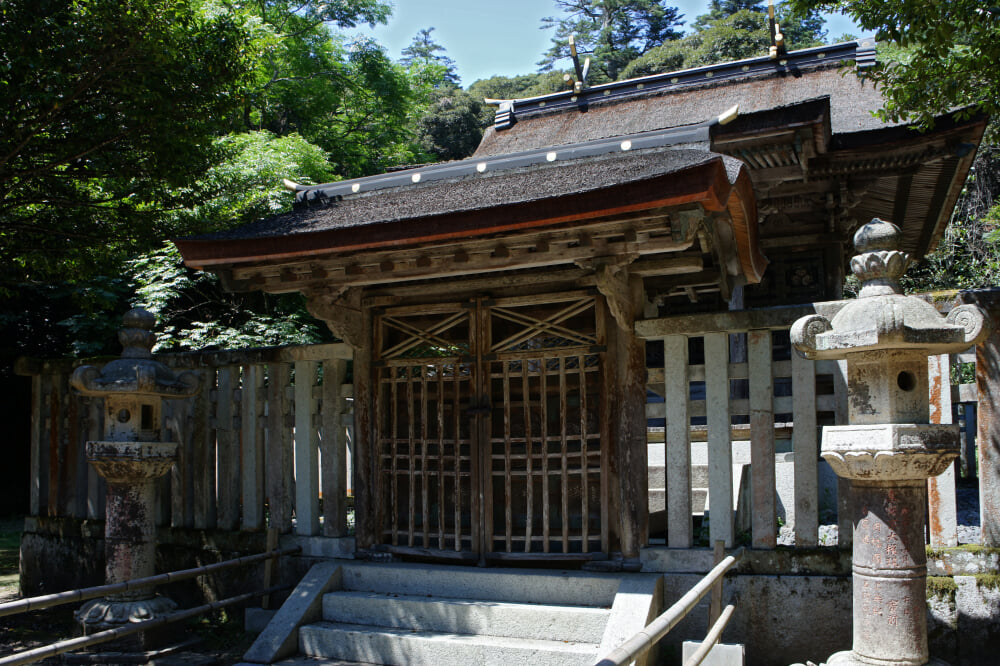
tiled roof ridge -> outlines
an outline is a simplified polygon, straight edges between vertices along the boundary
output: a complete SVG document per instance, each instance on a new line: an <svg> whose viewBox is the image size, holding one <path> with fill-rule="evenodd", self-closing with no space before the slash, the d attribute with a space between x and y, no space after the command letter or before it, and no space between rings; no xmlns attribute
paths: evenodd
<svg viewBox="0 0 1000 666"><path fill-rule="evenodd" d="M789 73L806 68L812 69L839 66L846 61L854 61L859 72L875 66L875 38L863 38L858 40L793 51L777 58L763 56L602 84L588 88L578 93L570 90L536 97L498 101L499 107L496 113L494 125L496 130L508 129L520 119L539 114L549 114L576 108L585 110L591 104L622 101L639 96L646 96L717 83L735 78L780 73Z"/></svg>

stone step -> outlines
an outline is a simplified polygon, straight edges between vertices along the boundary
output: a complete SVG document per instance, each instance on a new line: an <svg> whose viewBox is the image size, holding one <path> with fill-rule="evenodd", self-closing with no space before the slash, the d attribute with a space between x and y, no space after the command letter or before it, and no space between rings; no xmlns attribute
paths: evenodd
<svg viewBox="0 0 1000 666"><path fill-rule="evenodd" d="M417 596L432 596L452 599L598 607L611 607L622 577L616 575L590 572L546 570L485 569L474 567L404 563L383 563L352 562L341 565L343 570L341 588L346 590Z"/></svg>
<svg viewBox="0 0 1000 666"><path fill-rule="evenodd" d="M651 488L664 488L666 485L666 467L662 464L650 464L648 468L648 486ZM691 467L691 488L701 488L708 487L708 466L701 464L693 464Z"/></svg>
<svg viewBox="0 0 1000 666"><path fill-rule="evenodd" d="M389 628L377 628L364 625L320 622L302 627L299 631L299 650L302 655L369 663L414 666L439 666L445 664L475 664L483 666L508 666L512 664L531 664L535 666L582 666L591 664L597 659L599 646L591 643L573 643L502 637L435 633Z"/></svg>
<svg viewBox="0 0 1000 666"><path fill-rule="evenodd" d="M649 500L649 508L650 512L666 511L666 492L664 488L651 488L648 490ZM708 488L692 488L692 515L702 515L707 507Z"/></svg>
<svg viewBox="0 0 1000 666"><path fill-rule="evenodd" d="M364 662L350 661L320 657L303 656L302 655L274 662L271 666L372 666ZM238 662L233 666L261 666L260 664L247 662Z"/></svg>
<svg viewBox="0 0 1000 666"><path fill-rule="evenodd" d="M323 601L323 620L335 623L348 623L407 629L426 632L439 632L575 642L586 642L603 635L611 609L575 606L501 602L478 602L473 600L374 592L338 591L325 594Z"/></svg>

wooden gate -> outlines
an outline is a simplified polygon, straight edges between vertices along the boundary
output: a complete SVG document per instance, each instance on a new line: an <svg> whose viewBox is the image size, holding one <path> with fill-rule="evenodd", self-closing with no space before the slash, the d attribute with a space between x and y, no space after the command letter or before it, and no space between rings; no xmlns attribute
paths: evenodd
<svg viewBox="0 0 1000 666"><path fill-rule="evenodd" d="M392 308L376 313L375 408L379 469L379 520L382 544L395 552L475 560L529 558L589 558L608 551L606 456L602 441L606 424L602 371L604 353L601 302L589 292L474 301L466 303Z"/></svg>

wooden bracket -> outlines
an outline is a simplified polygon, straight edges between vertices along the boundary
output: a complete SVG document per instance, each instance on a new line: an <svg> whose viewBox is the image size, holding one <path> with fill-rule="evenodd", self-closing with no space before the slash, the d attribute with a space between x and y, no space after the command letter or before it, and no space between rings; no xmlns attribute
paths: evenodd
<svg viewBox="0 0 1000 666"><path fill-rule="evenodd" d="M629 277L627 268L606 264L601 264L595 268L596 287L606 299L609 310L619 327L625 331L631 331L634 323L634 313L629 284Z"/></svg>
<svg viewBox="0 0 1000 666"><path fill-rule="evenodd" d="M360 349L368 343L362 324L361 299L361 290L357 288L351 288L346 290L332 293L313 293L307 294L307 310L314 316L324 321L335 335L355 349Z"/></svg>

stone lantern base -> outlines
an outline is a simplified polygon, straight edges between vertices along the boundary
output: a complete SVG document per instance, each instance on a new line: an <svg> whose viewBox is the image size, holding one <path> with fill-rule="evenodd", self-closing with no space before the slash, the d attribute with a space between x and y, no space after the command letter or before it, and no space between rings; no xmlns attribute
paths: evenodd
<svg viewBox="0 0 1000 666"><path fill-rule="evenodd" d="M126 627L133 623L151 620L168 614L177 608L177 604L167 597L156 595L145 599L133 600L98 599L89 601L73 614L84 637L104 631ZM140 653L162 648L172 642L172 634L176 629L168 624L131 634L91 648L102 653Z"/></svg>
<svg viewBox="0 0 1000 666"><path fill-rule="evenodd" d="M169 614L177 608L177 604L169 598L157 595L147 599L123 601L124 600L101 599L91 600L74 613L75 618L83 628L84 634L88 635L138 622L147 621Z"/></svg>

